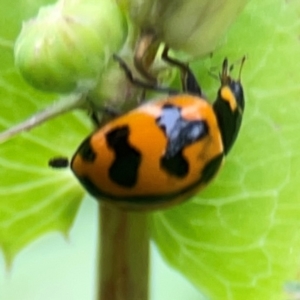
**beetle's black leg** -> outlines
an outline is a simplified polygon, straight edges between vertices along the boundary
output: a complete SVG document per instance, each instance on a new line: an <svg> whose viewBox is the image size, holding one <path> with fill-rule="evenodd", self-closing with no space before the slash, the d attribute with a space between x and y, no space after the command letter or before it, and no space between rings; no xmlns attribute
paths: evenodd
<svg viewBox="0 0 300 300"><path fill-rule="evenodd" d="M124 71L127 78L133 85L137 86L146 90L152 90L163 93L173 94L177 94L180 92L179 91L171 89L171 88L159 86L155 83L151 83L145 82L136 78L134 78L132 73L125 61L115 54L113 56L115 60L119 63L121 67Z"/></svg>
<svg viewBox="0 0 300 300"><path fill-rule="evenodd" d="M118 110L114 108L107 106L105 106L100 108L94 109L90 112L90 116L92 121L97 128L101 127L104 124L108 121L117 117L121 115L122 113ZM104 115L107 118L103 118Z"/></svg>
<svg viewBox="0 0 300 300"><path fill-rule="evenodd" d="M183 91L193 94L202 96L202 93L201 88L198 83L196 79L196 78L191 70L188 65L170 57L169 57L168 53L169 49L166 45L165 47L162 54L162 59L164 60L171 65L173 65L180 69L181 73L181 80Z"/></svg>
<svg viewBox="0 0 300 300"><path fill-rule="evenodd" d="M56 169L64 169L68 167L69 166L69 162L68 158L64 157L57 157L50 159L48 162L48 166Z"/></svg>

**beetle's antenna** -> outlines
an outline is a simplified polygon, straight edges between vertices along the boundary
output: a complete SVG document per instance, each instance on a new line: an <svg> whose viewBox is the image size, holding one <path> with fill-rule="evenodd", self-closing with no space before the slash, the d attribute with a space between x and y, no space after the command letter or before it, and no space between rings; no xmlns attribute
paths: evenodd
<svg viewBox="0 0 300 300"><path fill-rule="evenodd" d="M238 76L238 81L241 81L241 75L244 64L246 60L246 56L244 55L242 58L239 71Z"/></svg>
<svg viewBox="0 0 300 300"><path fill-rule="evenodd" d="M223 61L222 68L222 70L220 74L219 75L220 80L222 85L224 85L228 84L228 81L229 83L231 79L229 75L228 59L226 57Z"/></svg>

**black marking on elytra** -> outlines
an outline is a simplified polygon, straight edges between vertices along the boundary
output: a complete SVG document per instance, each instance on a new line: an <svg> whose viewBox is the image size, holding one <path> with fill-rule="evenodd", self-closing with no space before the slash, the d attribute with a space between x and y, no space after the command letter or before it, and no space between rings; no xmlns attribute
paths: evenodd
<svg viewBox="0 0 300 300"><path fill-rule="evenodd" d="M208 124L204 121L191 121L183 119L181 115L181 108L170 104L163 105L161 116L156 119L156 123L163 131L166 136L168 141L165 153L161 159L161 165L164 170L173 175L179 177L183 177L187 175L189 170L189 166L187 160L183 156L182 152L185 147L205 137L208 133Z"/></svg>
<svg viewBox="0 0 300 300"><path fill-rule="evenodd" d="M117 203L127 203L132 205L136 205L136 207L145 207L147 204L149 208L154 207L162 203L172 202L179 197L184 199L185 197L187 198L191 197L191 191L195 190L202 184L204 184L210 181L216 173L220 167L224 156L223 152L211 160L206 166L203 171L200 175L198 180L186 187L181 190L172 193L164 194L155 194L154 190L152 195L142 195L118 196L113 194L107 193L98 188L88 177L84 176L78 176L78 179L81 183L91 195L98 199L105 198L110 201L114 201Z"/></svg>
<svg viewBox="0 0 300 300"><path fill-rule="evenodd" d="M77 152L82 158L85 162L89 162L91 163L95 161L97 155L96 154L91 145L91 140L92 136L89 136L89 137L85 139L79 147L77 151Z"/></svg>
<svg viewBox="0 0 300 300"><path fill-rule="evenodd" d="M207 183L212 180L212 179L221 166L224 156L223 152L212 159L207 163L202 172L201 177L201 183Z"/></svg>
<svg viewBox="0 0 300 300"><path fill-rule="evenodd" d="M177 177L183 177L187 175L189 168L188 162L186 160L183 156L182 153L182 151L181 151L174 155L175 156L169 157L163 156L160 161L161 167L165 170L166 170L171 174L176 176Z"/></svg>
<svg viewBox="0 0 300 300"><path fill-rule="evenodd" d="M106 138L108 146L114 151L115 155L115 159L109 169L109 176L112 181L124 187L132 187L136 184L138 176L138 170L142 159L139 151L129 144L128 138L130 134L129 126L121 126L123 127L118 127L112 130L106 134Z"/></svg>

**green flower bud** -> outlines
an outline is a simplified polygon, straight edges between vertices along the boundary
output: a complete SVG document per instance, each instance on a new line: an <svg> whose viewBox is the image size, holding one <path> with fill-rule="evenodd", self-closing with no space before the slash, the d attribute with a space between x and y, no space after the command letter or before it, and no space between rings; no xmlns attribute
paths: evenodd
<svg viewBox="0 0 300 300"><path fill-rule="evenodd" d="M143 29L152 30L160 40L168 44L168 47L186 52L193 56L201 56L212 52L218 44L221 37L245 6L249 0L219 0L215 1L207 0L126 0L123 4L127 3L131 18L136 25Z"/></svg>
<svg viewBox="0 0 300 300"><path fill-rule="evenodd" d="M61 0L55 4L40 9L37 17L25 23L15 45L15 61L25 79L36 88L47 91L62 93L86 91L96 86L99 75L106 67L113 54L121 48L127 36L127 27L125 19L116 3L111 0Z"/></svg>

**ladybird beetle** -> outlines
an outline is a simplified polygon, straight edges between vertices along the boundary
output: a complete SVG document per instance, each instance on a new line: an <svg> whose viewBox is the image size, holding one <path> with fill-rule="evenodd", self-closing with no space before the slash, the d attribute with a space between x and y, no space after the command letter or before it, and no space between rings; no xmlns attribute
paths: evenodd
<svg viewBox="0 0 300 300"><path fill-rule="evenodd" d="M147 102L123 115L116 118L97 130L82 142L72 159L70 165L75 175L88 192L97 198L115 204L121 208L146 210L166 207L185 200L208 184L216 174L220 168L226 155L232 146L240 129L244 107L244 101L243 88L239 76L237 80L230 78L227 58L224 60L221 72L219 76L221 84L215 102L211 105L202 95L201 89L192 72L188 66L168 56L168 47L163 52L162 58L168 63L177 67L181 71L182 92L174 94L174 92L159 99ZM144 87L162 91L167 89L140 82L132 77L130 70L120 58L116 57L131 82ZM243 65L244 59L241 64L240 73Z"/></svg>

